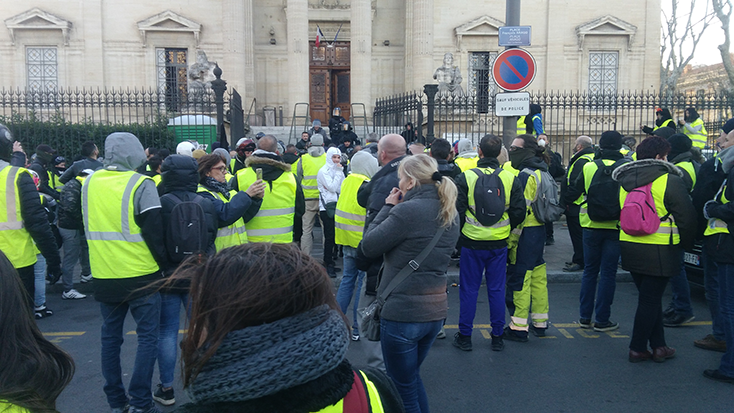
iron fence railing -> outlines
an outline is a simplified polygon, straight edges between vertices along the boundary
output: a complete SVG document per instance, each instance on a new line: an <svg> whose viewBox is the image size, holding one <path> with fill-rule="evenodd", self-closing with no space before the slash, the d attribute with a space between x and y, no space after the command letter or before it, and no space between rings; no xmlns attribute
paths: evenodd
<svg viewBox="0 0 734 413"><path fill-rule="evenodd" d="M636 137L638 143L644 136L640 126L645 125L654 127L655 109L659 107L669 108L674 120L683 119L684 108L694 107L703 120L709 136L709 145L713 145L713 140L718 136L720 127L725 120L731 118L734 100L726 94L668 95L661 96L654 93L629 91L611 95L599 95L586 92L547 91L531 93L531 103L541 105L545 131L549 135L553 148L567 160L572 150L575 139L581 135L588 135L596 142L601 133L608 130L616 130L626 136ZM457 96L439 96L431 97L425 92L411 92L377 99L374 111L374 131L380 134L401 132L408 121L413 123L418 134L424 138L431 129L434 137L447 139L453 142L461 138L469 138L475 144L487 133L502 135L502 119L494 115L495 104L493 99L487 100L472 94Z"/></svg>

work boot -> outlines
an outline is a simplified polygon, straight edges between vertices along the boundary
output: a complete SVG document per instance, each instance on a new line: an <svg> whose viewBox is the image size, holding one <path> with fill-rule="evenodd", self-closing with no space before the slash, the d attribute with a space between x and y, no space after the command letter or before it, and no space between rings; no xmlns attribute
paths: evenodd
<svg viewBox="0 0 734 413"><path fill-rule="evenodd" d="M517 331L513 330L508 327L505 327L503 338L506 340L518 342L528 342L528 332L524 331Z"/></svg>
<svg viewBox="0 0 734 413"><path fill-rule="evenodd" d="M492 339L491 347L492 351L502 351L504 348L504 344L503 337L502 335L498 336L491 335L491 341Z"/></svg>
<svg viewBox="0 0 734 413"><path fill-rule="evenodd" d="M453 345L463 351L472 351L472 347L471 336L464 335L458 332L454 336Z"/></svg>

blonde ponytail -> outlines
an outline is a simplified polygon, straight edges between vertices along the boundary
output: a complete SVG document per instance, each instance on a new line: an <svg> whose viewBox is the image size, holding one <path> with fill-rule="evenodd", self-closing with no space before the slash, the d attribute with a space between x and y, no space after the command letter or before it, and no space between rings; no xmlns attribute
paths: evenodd
<svg viewBox="0 0 734 413"><path fill-rule="evenodd" d="M437 188L441 207L440 207L438 218L442 227L449 227L454 221L458 214L456 207L457 189L453 181L447 177L443 177L439 180L433 180L434 174L438 174L438 165L436 160L424 154L418 154L406 158L400 163L399 170L400 176L409 178L414 181L416 186L434 184Z"/></svg>

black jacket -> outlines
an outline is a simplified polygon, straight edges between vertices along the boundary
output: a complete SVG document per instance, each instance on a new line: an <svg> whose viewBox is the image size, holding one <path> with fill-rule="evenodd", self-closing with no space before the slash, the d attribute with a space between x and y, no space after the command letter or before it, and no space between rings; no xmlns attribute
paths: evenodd
<svg viewBox="0 0 734 413"><path fill-rule="evenodd" d="M92 158L86 158L75 162L60 176L59 181L63 184L65 184L77 176L78 176L81 171L85 169L97 170L103 167L103 164L97 160Z"/></svg>
<svg viewBox="0 0 734 413"><path fill-rule="evenodd" d="M727 176L723 169L721 164L717 158L713 158L703 163L699 169L697 176L697 182L691 194L694 207L698 215L698 227L697 238L700 239L703 237L703 233L706 227L707 221L704 217L703 212L704 204L708 201L713 199Z"/></svg>
<svg viewBox="0 0 734 413"><path fill-rule="evenodd" d="M44 162L38 157L30 164L29 169L34 171L39 175L40 181L38 191L39 191L52 197L53 199L58 200L60 197L60 193L55 189L51 187L49 182L48 171L52 171L53 165L49 165Z"/></svg>
<svg viewBox="0 0 734 413"><path fill-rule="evenodd" d="M443 176L449 177L456 182L456 177L462 173L461 169L453 163L449 163L446 159L436 159L438 166L438 172Z"/></svg>
<svg viewBox="0 0 734 413"><path fill-rule="evenodd" d="M72 230L84 230L82 213L81 196L82 183L76 179L72 179L65 184L61 191L60 199L58 205L57 211L58 221L57 225L60 228Z"/></svg>
<svg viewBox="0 0 734 413"><path fill-rule="evenodd" d="M663 175L669 176L663 200L665 207L674 219L680 235L680 245L661 245L647 244L623 241L620 242L621 249L622 267L630 272L653 276L670 277L680 273L682 254L682 248L689 248L693 245L696 229L696 214L678 168L668 162L651 159L646 159L628 163L619 167L613 172L612 177L627 191L646 185Z"/></svg>
<svg viewBox="0 0 734 413"><path fill-rule="evenodd" d="M521 224L525 218L526 208L524 195L519 180L515 179L513 182L510 194L509 209L507 210L511 228L515 228ZM461 229L465 224L465 220L466 212L469 208L468 201L468 186L465 175L466 172L458 175L455 180L458 192L457 201L457 208L459 215ZM506 239L494 241L482 240L474 240L467 237L461 232L459 240L459 245L467 248L481 250L497 249L507 246ZM479 168L490 168L495 169L500 167L498 160L495 158L483 158L479 159L477 166Z"/></svg>
<svg viewBox="0 0 734 413"><path fill-rule="evenodd" d="M589 161L585 158L581 158L581 156L594 153L594 147L589 147L583 149L575 154L573 156L569 162L570 175L566 179L562 179L560 187L561 193L561 199L566 207L566 214L572 216L578 216L579 214L580 206L573 203L578 197L571 199L568 195L569 187L574 185L584 166Z"/></svg>
<svg viewBox="0 0 734 413"><path fill-rule="evenodd" d="M239 191L226 202L208 192L199 192L203 197L211 201L215 211L219 228L223 228L233 224L239 219L243 218L244 222L249 222L257 213L262 203L262 199L252 199L245 191ZM206 188L215 192L215 190L202 184Z"/></svg>
<svg viewBox="0 0 734 413"><path fill-rule="evenodd" d="M548 167L548 171L554 179L558 181L562 179L565 175L565 169L563 165L563 161L562 156L558 153L553 151L548 147L546 147L545 151L548 155L551 161Z"/></svg>
<svg viewBox="0 0 734 413"><path fill-rule="evenodd" d="M567 189L567 193L563 200L572 202L580 196L586 193L585 183L585 179L583 171L583 167L581 167L575 179ZM594 160L610 160L617 161L626 158L617 150L603 149L598 153ZM576 173L575 169L580 168L576 165L573 172Z"/></svg>

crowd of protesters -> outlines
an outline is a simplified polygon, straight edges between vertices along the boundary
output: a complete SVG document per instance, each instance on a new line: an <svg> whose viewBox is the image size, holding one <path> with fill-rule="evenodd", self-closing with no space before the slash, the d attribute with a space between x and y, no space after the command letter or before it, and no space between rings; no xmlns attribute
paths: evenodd
<svg viewBox="0 0 734 413"><path fill-rule="evenodd" d="M727 182L734 172L734 118L723 124L712 159L703 158L698 143L704 131L694 108L687 108L685 120L676 126L665 109L658 111L658 120L640 143L615 131L576 138L573 155L565 167L544 130L539 109L517 124L523 130L508 147L495 135L449 142L438 137L424 146L410 123L402 134L365 135L365 146L336 109L326 132L318 120L291 146L265 134L242 138L231 148L209 148L190 141L180 142L172 155L167 149L144 148L136 136L121 131L107 136L103 154L92 141L82 144L80 157L69 165L49 145L39 145L30 159L7 127L0 125L0 174L6 218L0 230L0 272L3 347L23 346L34 361L22 361L3 351L0 378L0 411L55 411L55 400L74 373L72 358L42 337L33 321L55 314L45 304L45 286L62 280L64 300L86 299L74 286L75 266L81 264L80 283L90 283L103 317L101 348L104 389L111 412L159 412L154 402L175 405L173 386L182 307L190 325L181 345L185 384L193 400L176 411L322 411L340 402L346 411L429 412L428 399L419 371L435 339L445 338L443 328L447 315L446 272L452 258L460 261L460 326L451 343L460 350L470 351L480 284L486 279L493 351L503 351L506 340L525 343L531 334L543 338L550 319L544 248L554 243L553 222L564 213L573 247L564 271L582 271L578 314L580 327L605 332L620 328L611 313L618 266L630 272L639 293L627 360L663 362L677 354L665 341L664 327L676 327L694 320L682 257L697 241L703 244L706 296L713 321L712 332L694 345L724 353L719 367L702 372L709 378L734 384L734 241L727 224L734 219L734 190ZM129 311L136 323L137 343L136 361L126 390L120 365L123 321ZM379 339L364 333L360 314L376 302L381 305ZM344 356L350 340L361 340L369 368L353 369ZM321 228L323 257L312 258L316 221ZM670 280L673 300L665 310L661 299ZM161 380L153 390L152 378L156 360Z"/></svg>

